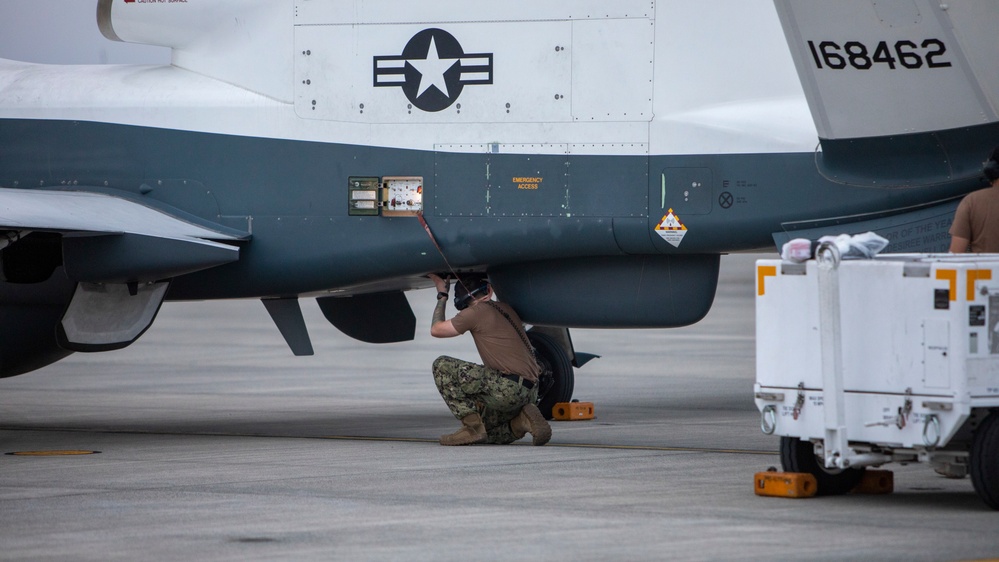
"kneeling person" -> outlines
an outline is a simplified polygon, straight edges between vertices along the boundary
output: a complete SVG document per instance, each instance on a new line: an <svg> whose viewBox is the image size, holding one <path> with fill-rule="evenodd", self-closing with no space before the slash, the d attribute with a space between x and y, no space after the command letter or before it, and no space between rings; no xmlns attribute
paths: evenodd
<svg viewBox="0 0 999 562"><path fill-rule="evenodd" d="M485 442L503 444L518 440L528 433L532 435L534 445L545 445L551 437L551 427L536 406L538 377L541 371L534 358L520 319L510 306L492 300L493 291L486 277L480 274L465 276L456 286L455 304L459 311L451 320L444 317L448 295L448 283L438 276L430 274L438 290L438 299L432 321L431 336L448 339L470 331L483 365L443 356L433 363L433 374L437 387L452 413L463 423L456 433L440 436L441 445L465 445Z"/></svg>

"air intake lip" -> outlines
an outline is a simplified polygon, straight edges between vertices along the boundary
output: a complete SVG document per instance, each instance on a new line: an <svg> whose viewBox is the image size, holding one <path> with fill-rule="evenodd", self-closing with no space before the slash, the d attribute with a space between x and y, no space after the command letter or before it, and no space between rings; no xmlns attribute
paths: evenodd
<svg viewBox="0 0 999 562"><path fill-rule="evenodd" d="M97 19L98 27L103 36L113 41L124 42L116 33L113 27L111 15L113 0L99 0L97 6Z"/></svg>

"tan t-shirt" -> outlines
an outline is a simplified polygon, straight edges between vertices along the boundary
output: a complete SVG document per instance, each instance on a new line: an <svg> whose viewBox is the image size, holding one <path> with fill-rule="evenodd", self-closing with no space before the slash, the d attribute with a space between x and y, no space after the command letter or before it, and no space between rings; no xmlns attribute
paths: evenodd
<svg viewBox="0 0 999 562"><path fill-rule="evenodd" d="M485 366L509 374L516 374L532 381L537 381L540 371L519 333L501 313L485 302L478 302L457 313L452 320L452 326L461 334L470 331L479 354ZM518 326L522 325L520 318L508 304L495 302L495 305L502 308Z"/></svg>
<svg viewBox="0 0 999 562"><path fill-rule="evenodd" d="M999 187L989 187L968 194L961 202L956 210L954 220L949 231L952 236L968 239L970 243L970 251L977 253L981 252L994 253L999 252Z"/></svg>

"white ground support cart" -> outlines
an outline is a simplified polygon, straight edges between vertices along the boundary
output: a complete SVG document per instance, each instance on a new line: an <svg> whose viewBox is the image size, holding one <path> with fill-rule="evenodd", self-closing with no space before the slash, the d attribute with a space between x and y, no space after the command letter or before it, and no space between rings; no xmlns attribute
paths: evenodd
<svg viewBox="0 0 999 562"><path fill-rule="evenodd" d="M754 394L764 432L781 436L781 458L784 471L812 473L817 479L819 495L848 492L861 478L864 468L892 462L922 462L951 477L970 475L976 491L991 508L999 510L999 254L919 254L879 256L873 259L841 260L835 246L824 243L814 259L801 263L778 260L757 261L757 380Z"/></svg>

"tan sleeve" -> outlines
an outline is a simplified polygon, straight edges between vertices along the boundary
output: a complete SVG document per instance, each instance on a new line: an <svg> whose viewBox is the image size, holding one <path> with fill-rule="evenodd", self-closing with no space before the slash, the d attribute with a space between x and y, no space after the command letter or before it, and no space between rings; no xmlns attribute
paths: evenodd
<svg viewBox="0 0 999 562"><path fill-rule="evenodd" d="M970 213L970 207L969 198L966 196L961 202L956 210L953 222L949 230L951 236L971 240Z"/></svg>
<svg viewBox="0 0 999 562"><path fill-rule="evenodd" d="M475 325L476 320L472 312L473 308L466 308L466 309L458 312L456 316L451 319L452 325L459 334L463 334L470 330Z"/></svg>

